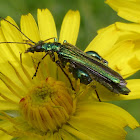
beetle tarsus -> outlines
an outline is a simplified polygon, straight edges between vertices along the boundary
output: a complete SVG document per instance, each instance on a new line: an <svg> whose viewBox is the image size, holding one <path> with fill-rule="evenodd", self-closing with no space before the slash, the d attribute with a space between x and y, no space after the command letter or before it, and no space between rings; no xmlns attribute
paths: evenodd
<svg viewBox="0 0 140 140"><path fill-rule="evenodd" d="M101 101L101 100L96 89L95 88L95 92L99 101L100 103Z"/></svg>
<svg viewBox="0 0 140 140"><path fill-rule="evenodd" d="M35 73L32 78L32 80L35 76L36 78L36 73Z"/></svg>

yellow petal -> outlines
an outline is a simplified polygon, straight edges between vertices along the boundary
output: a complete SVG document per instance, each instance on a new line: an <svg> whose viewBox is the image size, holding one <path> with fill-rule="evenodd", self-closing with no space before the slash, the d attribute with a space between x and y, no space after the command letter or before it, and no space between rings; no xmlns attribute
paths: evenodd
<svg viewBox="0 0 140 140"><path fill-rule="evenodd" d="M22 39L20 31L17 29L15 28L17 27L18 28L17 24L15 22L12 18L8 16L6 19L6 21L7 19L10 23L7 22L3 20L1 22L1 26L6 39L8 41L15 42L13 41L22 42ZM9 24L12 23L13 25ZM15 25L16 27L12 26Z"/></svg>
<svg viewBox="0 0 140 140"><path fill-rule="evenodd" d="M22 15L21 18L21 22L20 20L21 25L21 29L24 34L28 37L28 38L24 37L26 36L23 36L24 40L28 40L28 39L29 38L30 39L35 42L38 42L40 39L38 28L36 23L32 15L30 13L27 15Z"/></svg>
<svg viewBox="0 0 140 140"><path fill-rule="evenodd" d="M35 71L35 69L34 68L32 63L29 64L32 64L29 68L28 66L27 66L30 60L32 62L31 58L27 57L25 58L28 59L28 62L27 59L25 64L25 65L17 63L11 62L0 63L1 64L0 71L0 92L1 100L3 99L10 103L15 104L15 103L19 103L20 99L27 94L27 89L32 86L32 85L34 82L34 80L31 79ZM31 68L30 68L31 66L33 67ZM23 61L24 63L24 58ZM36 79L37 79L36 77L35 81ZM4 106L4 103L3 104Z"/></svg>
<svg viewBox="0 0 140 140"><path fill-rule="evenodd" d="M134 49L135 44L130 40L125 40L127 41L122 41L114 45L112 50L110 50L110 53L105 58L109 63L109 67L110 67L121 74L124 78L126 78L131 75L133 74L140 69L140 61L136 56ZM127 54L126 52L127 49Z"/></svg>
<svg viewBox="0 0 140 140"><path fill-rule="evenodd" d="M125 0L126 1L118 0L106 0L106 3L116 11L117 11L119 16L127 20L135 22L140 23L140 5L139 1L135 1Z"/></svg>
<svg viewBox="0 0 140 140"><path fill-rule="evenodd" d="M44 10L38 9L38 16L37 14L39 28L40 36L41 40L45 40L50 38L55 37L57 38L57 33L55 23L52 15L48 9L42 9Z"/></svg>
<svg viewBox="0 0 140 140"><path fill-rule="evenodd" d="M11 48L7 43L1 43L0 46L1 49L0 54L1 58L0 56L0 63L3 63L9 60L14 61L16 61L14 60L18 58L13 56L15 56L14 53ZM2 29L0 26L0 42L7 42L2 31Z"/></svg>
<svg viewBox="0 0 140 140"><path fill-rule="evenodd" d="M59 42L62 43L63 43L64 40L67 40L68 43L75 45L76 43L79 31L80 23L80 15L79 11L75 11L69 10L65 16L61 27Z"/></svg>
<svg viewBox="0 0 140 140"><path fill-rule="evenodd" d="M127 23L117 22L115 24L118 29L125 31L129 31L137 33L140 33L140 24L131 23Z"/></svg>
<svg viewBox="0 0 140 140"><path fill-rule="evenodd" d="M12 127L12 126L9 122L5 121L0 121L0 128L6 129L5 130L13 128ZM7 134L0 130L0 139L3 140L11 140L13 137Z"/></svg>
<svg viewBox="0 0 140 140"><path fill-rule="evenodd" d="M33 140L31 139L36 140L40 140L40 139L34 136L35 137L31 136L25 136L23 137L18 137L18 140Z"/></svg>
<svg viewBox="0 0 140 140"><path fill-rule="evenodd" d="M60 135L57 131L55 134L54 132L54 140L62 140Z"/></svg>
<svg viewBox="0 0 140 140"><path fill-rule="evenodd" d="M0 100L0 110L17 110L18 109L18 105L17 104L13 104L6 101Z"/></svg>
<svg viewBox="0 0 140 140"><path fill-rule="evenodd" d="M63 129L60 129L59 132L61 136L61 138L63 138L65 140L77 140L77 138L76 138L69 133ZM65 127L65 126L64 125L64 127Z"/></svg>
<svg viewBox="0 0 140 140"><path fill-rule="evenodd" d="M1 26L3 34L5 39L4 39L7 43L7 41L12 42L23 42L23 41L20 31L16 29L17 26L18 29L18 27L14 21L11 17L8 17L6 18L10 23L7 22L3 20L1 22ZM11 58L16 60L17 62L19 57L19 52L23 52L25 50L24 46L25 47L24 45L15 43L11 43L9 44L5 44L9 47L4 48L7 49L12 55L12 57ZM9 24L12 23L13 25ZM16 27L12 26L15 25Z"/></svg>
<svg viewBox="0 0 140 140"><path fill-rule="evenodd" d="M1 140L11 140L13 137L3 132L0 132L0 136Z"/></svg>
<svg viewBox="0 0 140 140"><path fill-rule="evenodd" d="M136 128L139 124L138 123L129 113L122 109L114 105L106 103L101 103L93 102L95 103L90 103L86 102L88 103L79 103L78 105L76 114L73 116L71 118L68 123L74 128L79 131L87 135L93 139L104 140L125 140L126 133L124 129L123 128L127 126L131 127L132 129Z"/></svg>
<svg viewBox="0 0 140 140"><path fill-rule="evenodd" d="M0 96L1 104L0 102L1 106L0 108L8 108L8 104L9 106L10 109L12 107L16 108L16 106L18 103L20 99L20 97L19 99L20 95L19 92L13 92L15 91L15 87L12 87L12 84L11 86L9 81L9 84L7 79L7 81L3 78L2 77L0 73ZM19 96L14 95L16 94L19 94ZM6 103L7 101L8 103L7 105ZM14 79L13 82L15 81ZM18 87L16 84L15 85ZM11 103L11 107L10 105Z"/></svg>
<svg viewBox="0 0 140 140"><path fill-rule="evenodd" d="M133 79L131 80L127 80L128 84L127 86L131 91L129 95L125 97L126 100L133 99L140 99L140 79Z"/></svg>
<svg viewBox="0 0 140 140"><path fill-rule="evenodd" d="M114 23L113 25L111 25L106 28L105 28L99 32L99 34L93 39L85 50L85 52L88 51L95 51L97 52L103 57L107 56L110 51L113 47L113 46L116 42L119 36L119 32L120 33L117 29Z"/></svg>
<svg viewBox="0 0 140 140"><path fill-rule="evenodd" d="M53 137L53 133L52 132L48 132L46 137L47 138L45 139L54 140Z"/></svg>
<svg viewBox="0 0 140 140"><path fill-rule="evenodd" d="M65 130L59 131L64 133L61 133L63 139L67 139L66 138L69 140L75 140L79 139L82 140L80 139L87 140L92 140L90 139L92 138L87 135L75 129L70 126L66 125L64 125L63 128ZM73 137L71 136L75 136L75 138Z"/></svg>
<svg viewBox="0 0 140 140"><path fill-rule="evenodd" d="M140 59L140 54L139 56L140 52L140 46L139 48L140 44L140 25L138 24L136 24L132 23L134 24L123 23L117 22L115 23L117 28L120 30L121 30L121 39L120 37L119 41L125 40L123 41L132 41L135 46L134 47L133 51L135 54L135 56L133 60L137 60L135 61L132 62L136 64L134 65L137 67L139 67L139 62L138 62L139 60L137 59ZM138 63L136 66L137 61Z"/></svg>
<svg viewBox="0 0 140 140"><path fill-rule="evenodd" d="M121 41L132 40L134 43L140 40L140 25L139 24L131 23L126 23L116 22L115 24L117 29L120 30L120 36L118 40L119 43Z"/></svg>

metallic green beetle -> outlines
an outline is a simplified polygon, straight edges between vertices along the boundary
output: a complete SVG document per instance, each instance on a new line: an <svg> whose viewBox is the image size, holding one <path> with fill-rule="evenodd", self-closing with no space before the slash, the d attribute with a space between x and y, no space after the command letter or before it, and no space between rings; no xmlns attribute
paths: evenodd
<svg viewBox="0 0 140 140"><path fill-rule="evenodd" d="M55 37L54 42L50 42L46 43L43 41L41 41L36 44L32 47L28 48L26 51L26 53L31 52L31 53L38 52L44 52L47 54L41 59L43 59L49 54L54 62L64 71L63 68L67 65L65 64L69 63L69 72L71 72L76 79L80 78L80 82L87 85L88 84L94 80L98 82L102 85L104 86L111 91L115 93L120 93L125 95L129 95L127 94L131 91L126 87L126 82L122 77L120 74L108 67L108 62L102 58L99 54L93 51L90 51L85 53L76 47L68 43L64 40L63 44L57 42ZM58 56L58 60L55 59L55 55L53 54L56 52ZM35 75L33 76L36 76L37 71L40 63L39 62Z"/></svg>

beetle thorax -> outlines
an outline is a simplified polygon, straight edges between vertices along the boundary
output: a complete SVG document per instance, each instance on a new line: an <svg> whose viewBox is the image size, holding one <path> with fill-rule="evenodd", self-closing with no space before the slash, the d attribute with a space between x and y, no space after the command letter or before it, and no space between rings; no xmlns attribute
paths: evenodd
<svg viewBox="0 0 140 140"><path fill-rule="evenodd" d="M59 51L60 47L60 44L55 42L56 43L52 43L51 42L47 43L46 42L43 46L42 44L42 48L46 51L52 51L56 52Z"/></svg>

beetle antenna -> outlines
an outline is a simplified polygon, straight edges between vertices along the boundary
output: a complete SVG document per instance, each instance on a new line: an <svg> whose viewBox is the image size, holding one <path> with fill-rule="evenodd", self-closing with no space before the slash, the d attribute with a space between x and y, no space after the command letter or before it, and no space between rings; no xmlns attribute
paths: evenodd
<svg viewBox="0 0 140 140"><path fill-rule="evenodd" d="M19 31L20 31L20 33L30 41L35 44L37 44L28 37L16 26L9 21L4 18L0 17L2 19L7 22L13 26Z"/></svg>
<svg viewBox="0 0 140 140"><path fill-rule="evenodd" d="M44 42L49 40L54 39L54 43L55 41L56 43L57 39L56 37L52 37L50 38L49 38L43 41Z"/></svg>
<svg viewBox="0 0 140 140"><path fill-rule="evenodd" d="M33 45L29 43L19 42L0 42L0 44L5 43L10 43L8 44L13 43L22 44L26 44L32 46L33 46Z"/></svg>

